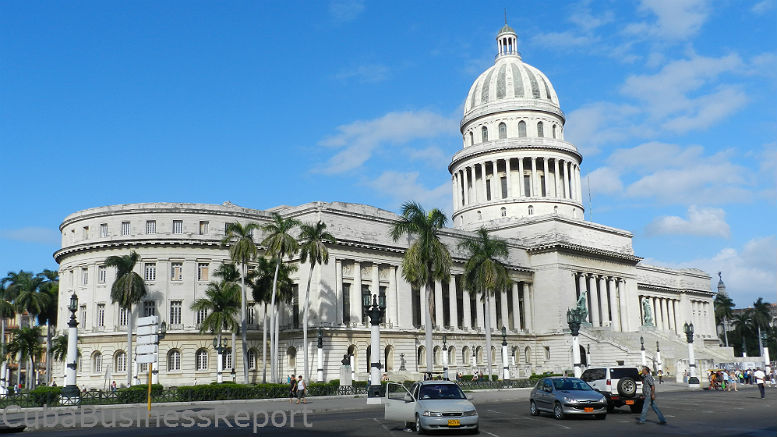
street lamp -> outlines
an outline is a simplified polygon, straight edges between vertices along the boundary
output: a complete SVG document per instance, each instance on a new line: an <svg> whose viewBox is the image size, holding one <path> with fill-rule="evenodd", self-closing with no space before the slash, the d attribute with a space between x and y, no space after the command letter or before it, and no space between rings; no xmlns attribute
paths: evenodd
<svg viewBox="0 0 777 437"><path fill-rule="evenodd" d="M662 372L663 368L660 351L659 341L657 339L656 344L656 352L657 370Z"/></svg>
<svg viewBox="0 0 777 437"><path fill-rule="evenodd" d="M386 309L385 304L385 296L380 296L380 303L378 303L378 297L372 294L372 305L367 309L366 313L369 317L371 326L370 383L368 390L368 395L367 404L374 404L381 403L381 372L382 366L380 362L381 351L380 348L380 326Z"/></svg>
<svg viewBox="0 0 777 437"><path fill-rule="evenodd" d="M694 352L693 347L693 342L694 328L693 323L689 323L685 322L684 325L684 331L688 345L689 361L689 368L690 372L689 376L688 381L689 388L699 388L699 380L696 375L696 368Z"/></svg>
<svg viewBox="0 0 777 437"><path fill-rule="evenodd" d="M767 332L761 332L760 339L762 344L761 349L762 347L762 355L764 362L764 369L769 373L770 363L771 363L770 358L768 347L768 336Z"/></svg>
<svg viewBox="0 0 777 437"><path fill-rule="evenodd" d="M442 354L443 372L443 380L449 380L448 371L448 360L447 335L443 334L442 340L443 342Z"/></svg>
<svg viewBox="0 0 777 437"><path fill-rule="evenodd" d="M68 342L67 349L65 387L61 390L62 399L62 403L71 405L80 403L80 392L77 386L76 374L78 325L75 314L78 309L78 298L74 291L70 298L68 309L72 314L68 323Z"/></svg>
<svg viewBox="0 0 777 437"><path fill-rule="evenodd" d="M324 382L323 367L323 330L321 326L319 326L317 334L317 382Z"/></svg>
<svg viewBox="0 0 777 437"><path fill-rule="evenodd" d="M157 347L157 363L154 364L152 371L152 384L158 384L159 378L159 372L158 370L159 366L158 362L159 358L159 345L161 340L165 338L166 333L167 329L167 325L166 322L162 322L159 328L159 332L157 334L157 339L155 343Z"/></svg>
<svg viewBox="0 0 777 437"><path fill-rule="evenodd" d="M503 373L502 377L504 381L508 381L510 379L509 366L508 360L509 360L508 354L507 341L506 342L507 328L503 325L501 329L502 337L502 351Z"/></svg>
<svg viewBox="0 0 777 437"><path fill-rule="evenodd" d="M642 366L646 366L646 353L644 345L644 337L642 336L640 336L641 350L641 362Z"/></svg>
<svg viewBox="0 0 777 437"><path fill-rule="evenodd" d="M573 309L568 309L567 314L567 321L572 337L572 351L574 371L574 376L578 378L582 375L580 351L578 337L580 327L584 319L580 306Z"/></svg>
<svg viewBox="0 0 777 437"><path fill-rule="evenodd" d="M217 383L223 383L223 374L222 376L223 368L223 354L227 349L228 341L224 339L220 339L218 336L213 339L213 346L217 353Z"/></svg>

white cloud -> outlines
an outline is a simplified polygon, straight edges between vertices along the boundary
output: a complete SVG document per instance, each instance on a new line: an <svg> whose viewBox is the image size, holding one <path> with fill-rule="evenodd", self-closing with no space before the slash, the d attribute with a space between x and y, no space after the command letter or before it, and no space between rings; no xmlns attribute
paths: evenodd
<svg viewBox="0 0 777 437"><path fill-rule="evenodd" d="M315 169L316 172L331 174L346 172L362 165L371 157L375 149L384 145L401 145L417 139L427 139L456 132L456 121L429 111L407 111L403 112L391 112L381 117L370 120L360 120L337 127L338 133L322 140L319 144L342 149L329 159L325 165Z"/></svg>
<svg viewBox="0 0 777 437"><path fill-rule="evenodd" d="M639 11L652 13L655 17L655 22L643 22L633 23L625 27L625 33L642 37L651 37L666 40L685 40L697 34L709 16L710 10L706 0L642 0Z"/></svg>
<svg viewBox="0 0 777 437"><path fill-rule="evenodd" d="M24 227L24 228L0 230L0 238L5 239L19 241L29 243L36 243L52 245L59 245L61 242L61 234L55 229L39 227Z"/></svg>
<svg viewBox="0 0 777 437"><path fill-rule="evenodd" d="M751 7L751 11L759 15L767 12L774 7L774 0L764 0L755 4Z"/></svg>
<svg viewBox="0 0 777 437"><path fill-rule="evenodd" d="M707 236L728 238L730 235L730 228L725 219L725 210L717 208L701 208L693 205L688 208L687 215L687 219L677 216L664 216L658 217L646 226L646 233L649 235L688 235Z"/></svg>
<svg viewBox="0 0 777 437"><path fill-rule="evenodd" d="M602 145L621 141L631 138L644 136L644 130L632 121L642 112L638 107L627 104L619 104L607 102L598 102L583 106L570 112L567 117L567 121L565 129L565 137L577 146L584 155L592 155L598 153Z"/></svg>
<svg viewBox="0 0 777 437"><path fill-rule="evenodd" d="M403 151L409 159L416 161L422 161L427 163L435 168L439 168L441 165L446 166L450 161L450 156L440 148L436 146L430 146L422 149L410 148Z"/></svg>
<svg viewBox="0 0 777 437"><path fill-rule="evenodd" d="M387 66L380 64L366 64L340 70L335 76L336 79L343 80L347 80L354 79L363 83L374 83L383 81L389 78L390 74L390 70Z"/></svg>
<svg viewBox="0 0 777 437"><path fill-rule="evenodd" d="M585 177L591 188L591 192L594 194L613 194L623 192L623 185L620 179L619 173L614 169L607 167L601 167L589 173Z"/></svg>
<svg viewBox="0 0 777 437"><path fill-rule="evenodd" d="M449 214L451 209L451 199L450 201L451 187L447 182L432 188L427 188L418 181L419 172L407 172L385 171L375 179L368 182L367 185L373 188L381 195L390 199L394 207L396 207L407 201L415 201L423 205L427 209L438 208Z"/></svg>
<svg viewBox="0 0 777 437"><path fill-rule="evenodd" d="M354 20L365 10L364 0L331 0L329 4L329 13L333 20L340 23Z"/></svg>

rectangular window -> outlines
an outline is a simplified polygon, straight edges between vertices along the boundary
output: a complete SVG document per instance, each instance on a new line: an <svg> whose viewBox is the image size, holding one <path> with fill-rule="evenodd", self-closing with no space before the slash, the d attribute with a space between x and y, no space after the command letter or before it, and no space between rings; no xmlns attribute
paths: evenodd
<svg viewBox="0 0 777 437"><path fill-rule="evenodd" d="M105 266L98 266L98 284L106 284L107 270Z"/></svg>
<svg viewBox="0 0 777 437"><path fill-rule="evenodd" d="M121 234L122 236L126 236L130 235L131 231L131 226L129 221L123 221L121 224Z"/></svg>
<svg viewBox="0 0 777 437"><path fill-rule="evenodd" d="M172 325L177 325L181 324L182 314L182 301L179 300L175 301L171 301L170 306L170 314L169 323Z"/></svg>
<svg viewBox="0 0 777 437"><path fill-rule="evenodd" d="M139 365L139 372L143 373L147 373L148 371L148 363L142 363L140 364Z"/></svg>
<svg viewBox="0 0 777 437"><path fill-rule="evenodd" d="M196 324L199 325L207 318L208 314L208 313L207 309L200 309L196 314Z"/></svg>
<svg viewBox="0 0 777 437"><path fill-rule="evenodd" d="M126 327L128 323L128 312L126 308L119 308L119 326L122 327Z"/></svg>
<svg viewBox="0 0 777 437"><path fill-rule="evenodd" d="M502 199L507 198L507 179L506 177L501 177L500 179L501 189Z"/></svg>
<svg viewBox="0 0 777 437"><path fill-rule="evenodd" d="M527 197L531 197L531 177L529 174L525 174L523 180L524 178L524 196Z"/></svg>
<svg viewBox="0 0 777 437"><path fill-rule="evenodd" d="M247 306L247 324L250 325L254 325L256 320L255 313L255 305L253 302L249 302Z"/></svg>
<svg viewBox="0 0 777 437"><path fill-rule="evenodd" d="M183 264L182 262L172 262L171 265L171 280L174 281L180 281L182 280L182 276Z"/></svg>
<svg viewBox="0 0 777 437"><path fill-rule="evenodd" d="M411 292L412 318L412 322L414 327L419 328L421 327L421 293L419 289L413 288Z"/></svg>
<svg viewBox="0 0 777 437"><path fill-rule="evenodd" d="M300 327L300 314L299 297L298 290L299 286L295 284L292 287L292 296L293 294L292 303L292 325L295 329Z"/></svg>
<svg viewBox="0 0 777 437"><path fill-rule="evenodd" d="M101 224L100 225L100 237L107 237L108 235L108 225L107 223L103 223Z"/></svg>
<svg viewBox="0 0 777 437"><path fill-rule="evenodd" d="M80 308L80 312L81 316L79 322L80 326L86 327L87 325L87 306L85 305L81 305Z"/></svg>
<svg viewBox="0 0 777 437"><path fill-rule="evenodd" d="M82 268L81 271L82 285L88 285L88 268Z"/></svg>
<svg viewBox="0 0 777 437"><path fill-rule="evenodd" d="M209 279L209 263L198 263L198 270L197 277L198 281L208 281Z"/></svg>
<svg viewBox="0 0 777 437"><path fill-rule="evenodd" d="M156 315L156 310L155 301L144 301L143 304L143 311L144 317L152 316Z"/></svg>
<svg viewBox="0 0 777 437"><path fill-rule="evenodd" d="M367 314L368 309L371 304L371 291L368 285L362 284L361 297L362 319L362 323L366 324L370 323Z"/></svg>
<svg viewBox="0 0 777 437"><path fill-rule="evenodd" d="M156 220L147 220L146 223L146 234L155 234L156 232Z"/></svg>
<svg viewBox="0 0 777 437"><path fill-rule="evenodd" d="M352 284L347 283L343 283L342 285L343 299L342 303L343 323L346 324L350 323L350 285Z"/></svg>
<svg viewBox="0 0 777 437"><path fill-rule="evenodd" d="M199 224L199 234L202 235L206 235L208 234L209 226L209 222L207 221L200 221Z"/></svg>
<svg viewBox="0 0 777 437"><path fill-rule="evenodd" d="M486 179L486 200L490 201L491 199L492 201L491 188L491 181L490 179Z"/></svg>
<svg viewBox="0 0 777 437"><path fill-rule="evenodd" d="M183 221L181 220L173 220L173 234L182 234L183 232Z"/></svg>
<svg viewBox="0 0 777 437"><path fill-rule="evenodd" d="M104 327L105 317L105 304L98 304L97 307L97 326L100 327Z"/></svg>
<svg viewBox="0 0 777 437"><path fill-rule="evenodd" d="M82 232L82 239L85 240L89 238L89 226L84 226Z"/></svg>
<svg viewBox="0 0 777 437"><path fill-rule="evenodd" d="M156 263L145 263L144 266L144 280L149 281L155 281L156 279Z"/></svg>

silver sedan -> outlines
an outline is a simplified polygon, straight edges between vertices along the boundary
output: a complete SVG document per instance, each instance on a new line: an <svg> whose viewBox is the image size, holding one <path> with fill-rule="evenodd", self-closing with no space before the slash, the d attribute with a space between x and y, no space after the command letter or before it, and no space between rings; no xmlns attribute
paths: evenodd
<svg viewBox="0 0 777 437"><path fill-rule="evenodd" d="M384 399L386 420L404 422L408 428L413 427L419 434L425 431L444 430L466 430L472 433L478 433L479 418L475 408L456 383L448 381L432 380L415 383L409 391L402 384L388 383L386 389L386 395Z"/></svg>
<svg viewBox="0 0 777 437"><path fill-rule="evenodd" d="M530 411L532 415L537 416L543 411L552 413L556 419L562 419L567 415L591 415L598 419L605 419L607 412L607 400L603 395L596 391L585 382L578 378L560 377L548 377L540 380L532 390L530 396Z"/></svg>

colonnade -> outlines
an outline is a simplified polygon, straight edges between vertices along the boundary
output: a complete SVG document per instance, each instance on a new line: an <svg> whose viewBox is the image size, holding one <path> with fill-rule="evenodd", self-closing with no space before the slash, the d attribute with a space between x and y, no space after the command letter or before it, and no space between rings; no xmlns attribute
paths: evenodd
<svg viewBox="0 0 777 437"><path fill-rule="evenodd" d="M582 195L579 164L575 161L551 157L520 157L514 158L485 160L460 167L452 176L454 204L457 209L463 206L473 205L500 199L524 197L547 197L582 201Z"/></svg>
<svg viewBox="0 0 777 437"><path fill-rule="evenodd" d="M594 327L609 326L616 331L625 331L629 330L625 293L625 282L623 278L611 276L580 272L575 272L575 278L576 300L580 297L581 291L587 291L588 322Z"/></svg>
<svg viewBox="0 0 777 437"><path fill-rule="evenodd" d="M679 333L682 333L682 328L678 325L677 314L679 303L679 299L659 296L647 295L639 295L640 321L644 320L644 310L642 302L646 298L651 309L654 323L657 329Z"/></svg>

